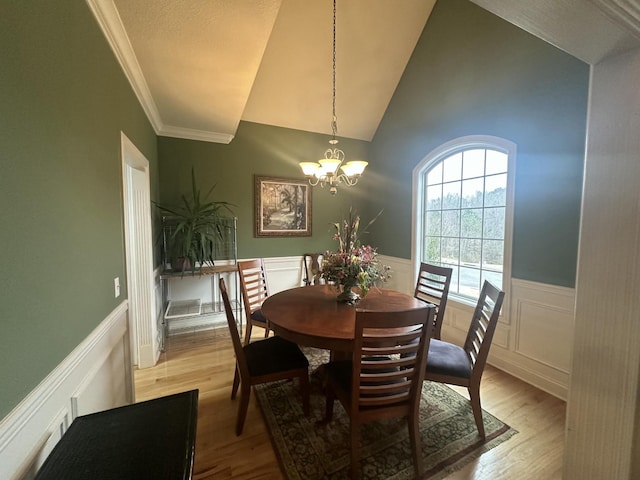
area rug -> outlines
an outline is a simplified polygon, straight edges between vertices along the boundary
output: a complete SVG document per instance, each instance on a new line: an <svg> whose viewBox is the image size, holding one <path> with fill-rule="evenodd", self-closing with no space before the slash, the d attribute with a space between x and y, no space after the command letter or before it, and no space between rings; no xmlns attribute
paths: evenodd
<svg viewBox="0 0 640 480"><path fill-rule="evenodd" d="M350 470L349 419L340 402L335 401L333 421L328 424L317 425L324 416L325 400L317 368L328 361L328 351L315 349L304 349L310 362L311 380L311 413L308 418L303 415L298 382L286 381L257 386L255 390L284 477L288 480L348 479ZM421 444L425 470L424 479L436 480L444 478L487 451L512 437L516 431L485 411L484 416L486 439L481 439L478 435L469 401L446 385L426 381L423 387L420 418ZM401 480L415 478L406 419L393 419L365 424L362 430L362 479Z"/></svg>

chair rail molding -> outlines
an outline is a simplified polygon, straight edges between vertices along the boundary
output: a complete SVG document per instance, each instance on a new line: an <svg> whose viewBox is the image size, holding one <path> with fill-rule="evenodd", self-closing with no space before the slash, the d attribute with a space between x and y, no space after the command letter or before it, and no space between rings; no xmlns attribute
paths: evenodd
<svg viewBox="0 0 640 480"><path fill-rule="evenodd" d="M488 363L559 398L566 400L568 392L574 330L575 302L575 289L513 278L510 283L509 301L506 300L495 334L489 356ZM442 332L442 339L463 345L474 308L456 301L450 297L445 316ZM383 264L391 266L392 275L385 287L412 294L416 282L411 260L380 255Z"/></svg>
<svg viewBox="0 0 640 480"><path fill-rule="evenodd" d="M515 279L511 279L510 286L509 308L506 300L493 340L488 363L565 401L568 390L574 328L575 289ZM304 273L302 254L298 256L268 257L264 259L271 294L303 285ZM442 331L442 339L460 344L464 342L474 307L449 299ZM412 295L415 287L415 273L410 259L380 255L381 262L391 268L391 277L383 286Z"/></svg>
<svg viewBox="0 0 640 480"><path fill-rule="evenodd" d="M31 392L0 423L0 479L16 479L31 478L63 435L77 413L83 414L134 402L134 386L130 352L128 320L128 301L124 300ZM96 391L109 393L109 398L94 395Z"/></svg>

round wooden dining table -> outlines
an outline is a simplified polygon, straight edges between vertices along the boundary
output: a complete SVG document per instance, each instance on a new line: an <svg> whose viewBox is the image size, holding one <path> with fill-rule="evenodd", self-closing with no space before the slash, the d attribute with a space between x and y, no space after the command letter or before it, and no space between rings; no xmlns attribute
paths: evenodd
<svg viewBox="0 0 640 480"><path fill-rule="evenodd" d="M339 352L352 352L355 335L355 321L356 311L366 311L389 312L424 308L426 303L412 296L394 290L374 287L355 306L336 301L338 293L334 285L315 285L290 289L269 296L262 305L261 310L275 334L300 345L326 349Z"/></svg>

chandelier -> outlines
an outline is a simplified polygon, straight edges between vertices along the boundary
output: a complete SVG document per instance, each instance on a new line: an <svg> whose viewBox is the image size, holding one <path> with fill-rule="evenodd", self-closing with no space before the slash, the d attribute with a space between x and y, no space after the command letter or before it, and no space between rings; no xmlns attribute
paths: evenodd
<svg viewBox="0 0 640 480"><path fill-rule="evenodd" d="M337 194L337 185L344 183L350 186L355 185L369 162L363 161L349 161L345 163L345 155L343 151L337 147L338 141L336 138L337 132L336 99L336 0L333 0L333 21L332 94L332 120L331 124L332 132L332 137L330 141L331 147L326 150L324 154L324 158L315 162L300 162L299 164L304 174L308 179L310 185L315 186L319 184L321 187L328 186L331 195Z"/></svg>

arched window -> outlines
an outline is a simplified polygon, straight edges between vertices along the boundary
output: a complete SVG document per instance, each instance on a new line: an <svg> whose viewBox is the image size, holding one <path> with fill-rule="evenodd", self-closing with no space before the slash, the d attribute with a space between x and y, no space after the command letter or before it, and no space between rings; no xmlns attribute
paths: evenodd
<svg viewBox="0 0 640 480"><path fill-rule="evenodd" d="M415 168L413 176L414 192L414 227L413 256L416 273L421 261L454 268L450 289L451 298L475 304L485 278L504 291L508 286L511 267L511 242L513 199L513 180L515 168L515 144L497 137L473 136L456 139L434 150Z"/></svg>

